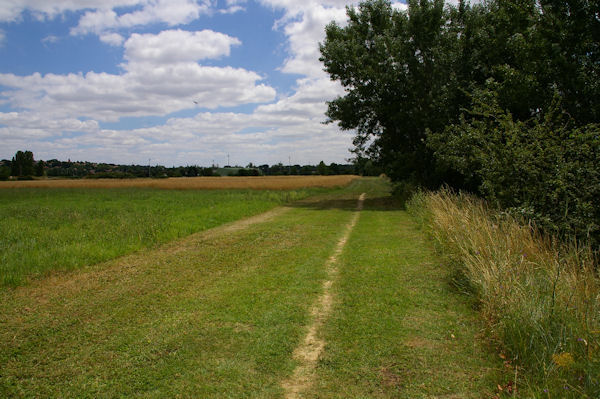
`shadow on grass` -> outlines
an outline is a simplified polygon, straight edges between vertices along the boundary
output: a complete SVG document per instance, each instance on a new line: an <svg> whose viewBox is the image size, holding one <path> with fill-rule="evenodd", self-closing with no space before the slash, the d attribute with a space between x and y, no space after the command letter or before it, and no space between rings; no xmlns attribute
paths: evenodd
<svg viewBox="0 0 600 399"><path fill-rule="evenodd" d="M299 201L290 205L291 207L318 210L340 210L355 211L357 207L357 198L318 199L314 199ZM405 203L392 196L388 195L384 196L371 198L367 197L364 203L364 210L383 211L394 211L405 210Z"/></svg>

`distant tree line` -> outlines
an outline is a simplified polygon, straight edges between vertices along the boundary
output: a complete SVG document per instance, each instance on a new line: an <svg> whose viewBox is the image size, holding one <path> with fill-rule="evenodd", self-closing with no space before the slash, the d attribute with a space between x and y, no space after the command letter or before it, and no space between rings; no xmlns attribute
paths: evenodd
<svg viewBox="0 0 600 399"><path fill-rule="evenodd" d="M265 164L258 167L262 175L333 175L356 174L362 174L361 171L357 169L355 165L349 164L343 164L331 163L328 165L322 161L316 165L301 165L297 164L293 165L285 165L281 163L269 166Z"/></svg>
<svg viewBox="0 0 600 399"><path fill-rule="evenodd" d="M347 174L378 175L382 172L368 161L362 164L340 164L332 163L328 165L322 161L317 165L284 165L280 163L273 165L264 164L256 167L251 163L244 167L229 167L222 168L197 166L197 165L173 167L142 165L125 165L76 161L61 161L54 159L43 161L35 161L32 151L18 151L12 160L0 160L0 180L6 180L12 177L18 179L30 179L44 176L56 178L139 178L146 177L157 178L180 177L217 176L260 176L283 175L334 175Z"/></svg>
<svg viewBox="0 0 600 399"><path fill-rule="evenodd" d="M329 75L344 86L345 94L329 102L327 114L330 122L355 132L354 151L357 160L369 159L402 187L418 186L433 189L445 185L477 193L499 207L534 220L547 231L592 240L600 247L600 73L600 2L596 0L491 0L471 4L461 0L457 6L445 5L443 0L409 0L407 12L393 8L389 0L368 0L347 11L348 23L342 27L332 22L326 29L326 38L321 47L321 59Z"/></svg>

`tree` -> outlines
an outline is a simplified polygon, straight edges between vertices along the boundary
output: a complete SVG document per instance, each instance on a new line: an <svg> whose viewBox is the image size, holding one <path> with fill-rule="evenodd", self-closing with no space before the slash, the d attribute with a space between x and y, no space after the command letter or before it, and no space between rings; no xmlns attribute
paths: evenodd
<svg viewBox="0 0 600 399"><path fill-rule="evenodd" d="M326 39L320 47L325 70L345 88L345 94L329 103L326 116L343 129L356 131L354 142L357 165L365 166L367 158L393 179L431 188L447 183L453 187L478 192L499 206L511 209L536 220L549 231L581 236L595 235L600 244L600 210L594 201L600 194L597 177L600 173L599 145L600 97L600 0L490 0L473 5L460 1L458 7L445 6L441 0L410 0L406 12L393 9L388 0L368 0L347 10L348 24L343 28L333 23L326 27ZM586 156L577 151L589 151Z"/></svg>
<svg viewBox="0 0 600 399"><path fill-rule="evenodd" d="M472 95L477 90L488 89L496 92L499 107L510 112L516 120L525 121L532 117L543 118L551 106L556 92L560 95L563 109L571 116L573 125L580 127L600 121L600 2L596 0L521 0L509 1L491 0L470 6L462 0L457 7L445 6L441 0L410 0L407 11L394 10L388 0L369 0L347 10L348 24L343 28L333 23L326 27L326 39L320 47L325 70L345 88L346 94L328 103L328 122L337 122L342 129L356 131L354 152L357 158L369 158L395 180L412 180L421 185L435 187L441 183L473 189L452 164L440 162L426 144L430 132L439 133L445 131L446 126L458 123L460 116L469 117L464 111L472 108Z"/></svg>
<svg viewBox="0 0 600 399"><path fill-rule="evenodd" d="M3 165L4 166L0 166L0 180L8 180L11 175L11 168Z"/></svg>
<svg viewBox="0 0 600 399"><path fill-rule="evenodd" d="M13 176L32 176L34 173L34 159L32 151L18 151L13 158L11 163Z"/></svg>
<svg viewBox="0 0 600 399"><path fill-rule="evenodd" d="M45 172L45 165L44 161L40 160L35 165L35 176L43 176Z"/></svg>
<svg viewBox="0 0 600 399"><path fill-rule="evenodd" d="M425 144L427 130L439 130L452 121L457 120L464 95L456 73L448 73L457 69L459 41L462 20L456 10L445 9L443 1L410 1L408 12L394 10L388 0L369 0L360 4L358 9L348 8L348 25L343 28L333 23L326 27L326 39L320 48L325 69L333 80L339 80L347 94L328 103L328 122L337 122L342 129L356 131L354 152L358 158L367 157L383 167L384 171L395 180L410 179L427 186L435 186L452 175L451 171L440 170L431 152Z"/></svg>
<svg viewBox="0 0 600 399"><path fill-rule="evenodd" d="M320 162L317 167L317 173L320 175L328 175L330 174L329 167L323 162L325 161L320 161Z"/></svg>

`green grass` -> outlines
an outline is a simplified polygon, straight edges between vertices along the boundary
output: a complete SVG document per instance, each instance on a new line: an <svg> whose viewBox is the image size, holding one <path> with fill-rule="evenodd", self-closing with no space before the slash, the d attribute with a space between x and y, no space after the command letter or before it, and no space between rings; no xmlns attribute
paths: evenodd
<svg viewBox="0 0 600 399"><path fill-rule="evenodd" d="M0 292L0 397L142 397L212 397L216 398L279 397L282 391L278 382L293 369L291 354L307 321L308 306L319 292L325 273L323 266L340 235L340 226L346 224L351 214L343 210L327 210L296 208L272 221L236 233L196 235L176 245L124 257L94 268L38 281L17 289Z"/></svg>
<svg viewBox="0 0 600 399"><path fill-rule="evenodd" d="M43 275L49 271L64 271L99 262L162 243L235 220L263 212L280 204L299 199L324 190L268 191L236 190L222 191L171 191L147 189L0 189L0 286L14 286L22 284L27 278Z"/></svg>
<svg viewBox="0 0 600 399"><path fill-rule="evenodd" d="M355 211L357 195L366 191L369 199L338 263L339 274L332 287L335 300L333 312L321 332L327 344L319 363L315 383L306 397L373 398L471 398L491 396L497 384L504 384L499 357L487 351L478 336L478 318L464 297L453 291L443 268L407 214L386 198L390 188L383 179L362 179L345 188L326 192L293 204L289 210L271 219L237 230L212 229L164 245L94 265L31 280L29 284L0 291L0 397L112 398L119 397L281 398L284 392L280 384L291 376L297 364L292 355L311 322L310 309L323 291L323 281L329 277L326 265Z"/></svg>
<svg viewBox="0 0 600 399"><path fill-rule="evenodd" d="M339 262L340 277L334 288L337 303L323 334L326 344L325 352L319 362L317 383L307 397L322 398L471 398L492 397L498 384L504 385L505 379L500 358L486 347L478 336L480 324L468 301L452 290L447 272L443 269L409 215L389 200L375 199L368 202Z"/></svg>
<svg viewBox="0 0 600 399"><path fill-rule="evenodd" d="M433 193L418 193L409 204L409 208L433 238L448 270L461 278L464 288L478 303L480 312L487 323L487 334L497 341L513 364L519 366L521 391L529 391L528 398L600 398L600 281L597 262L589 245L562 242L539 234L532 226L490 208L481 200L466 194L457 195L447 191Z"/></svg>

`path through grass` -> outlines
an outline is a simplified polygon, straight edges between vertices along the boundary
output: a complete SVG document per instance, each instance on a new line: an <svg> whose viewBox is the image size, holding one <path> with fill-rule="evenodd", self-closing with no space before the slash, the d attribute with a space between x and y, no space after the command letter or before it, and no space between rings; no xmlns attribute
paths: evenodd
<svg viewBox="0 0 600 399"><path fill-rule="evenodd" d="M291 376L298 363L292 355L304 337L311 322L311 306L323 292L323 282L328 279L327 263L355 212L357 196L364 191L370 199L336 265L340 274L332 285L333 311L317 333L326 342L313 383L305 397L413 397L486 397L498 381L498 361L484 350L478 337L475 316L463 299L449 288L427 245L404 213L375 198L385 195L387 188L381 180L363 180L342 191L298 204L289 210L274 212L265 219L206 231L143 253L137 253L81 270L56 274L15 289L0 289L0 397L54 397L67 398L142 397L283 398L282 383Z"/></svg>
<svg viewBox="0 0 600 399"><path fill-rule="evenodd" d="M332 287L336 300L329 322L325 324L322 335L327 345L319 362L317 380L305 398L492 398L505 381L500 359L484 345L478 334L480 324L475 313L466 299L452 289L450 277L434 256L429 245L406 212L399 210L391 200L372 198L366 201L364 210L339 261L339 282Z"/></svg>

